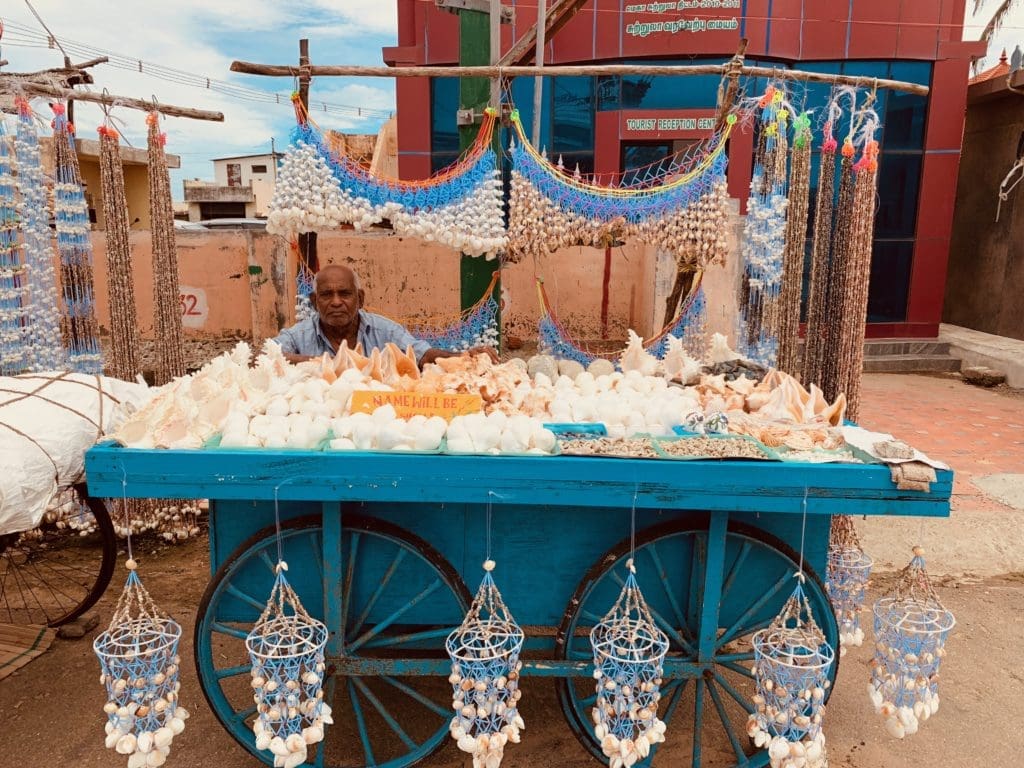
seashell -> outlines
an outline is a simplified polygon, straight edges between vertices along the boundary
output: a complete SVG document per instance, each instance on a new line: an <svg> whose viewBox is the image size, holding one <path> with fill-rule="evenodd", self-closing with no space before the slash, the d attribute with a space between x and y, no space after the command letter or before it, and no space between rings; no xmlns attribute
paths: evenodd
<svg viewBox="0 0 1024 768"><path fill-rule="evenodd" d="M105 747L109 749L115 748L120 739L126 734L123 731L117 728L112 728L105 738ZM108 726L112 724L108 722Z"/></svg>
<svg viewBox="0 0 1024 768"><path fill-rule="evenodd" d="M175 734L172 728L167 726L159 728L153 733L153 743L155 747L159 748L170 744Z"/></svg>
<svg viewBox="0 0 1024 768"><path fill-rule="evenodd" d="M788 741L781 737L776 737L771 740L768 747L769 757L773 760L781 760L790 755L790 749Z"/></svg>
<svg viewBox="0 0 1024 768"><path fill-rule="evenodd" d="M279 736L274 736L271 740L269 747L272 753L282 757L286 757L291 754L291 752L286 745L285 740Z"/></svg>
<svg viewBox="0 0 1024 768"><path fill-rule="evenodd" d="M122 736L118 739L115 745L115 749L119 754L128 755L136 751L137 741L135 736L129 733Z"/></svg>
<svg viewBox="0 0 1024 768"><path fill-rule="evenodd" d="M158 768L166 762L167 756L165 753L157 750L153 750L146 755L146 764L147 768Z"/></svg>
<svg viewBox="0 0 1024 768"><path fill-rule="evenodd" d="M172 731L173 735L177 735L183 732L184 728L184 721L178 715L179 708L175 710L175 716L170 721L167 727ZM271 713L275 711L271 709Z"/></svg>
<svg viewBox="0 0 1024 768"><path fill-rule="evenodd" d="M128 768L145 768L146 764L147 764L148 754L140 751L137 751L128 757L127 764Z"/></svg>
<svg viewBox="0 0 1024 768"><path fill-rule="evenodd" d="M262 751L269 749L272 738L272 732L268 731L264 731L256 736L255 743L256 749Z"/></svg>
<svg viewBox="0 0 1024 768"><path fill-rule="evenodd" d="M888 717L885 722L887 732L894 738L901 739L905 737L905 726L895 717Z"/></svg>
<svg viewBox="0 0 1024 768"><path fill-rule="evenodd" d="M137 735L137 750L142 753L147 753L151 751L155 745L153 732L143 731Z"/></svg>

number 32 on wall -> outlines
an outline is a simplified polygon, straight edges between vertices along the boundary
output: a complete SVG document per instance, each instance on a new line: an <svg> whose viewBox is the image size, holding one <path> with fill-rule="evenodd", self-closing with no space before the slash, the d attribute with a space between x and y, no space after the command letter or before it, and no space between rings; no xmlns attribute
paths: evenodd
<svg viewBox="0 0 1024 768"><path fill-rule="evenodd" d="M182 285L180 289L179 300L182 318L183 327L200 328L205 326L209 313L206 293L203 289Z"/></svg>

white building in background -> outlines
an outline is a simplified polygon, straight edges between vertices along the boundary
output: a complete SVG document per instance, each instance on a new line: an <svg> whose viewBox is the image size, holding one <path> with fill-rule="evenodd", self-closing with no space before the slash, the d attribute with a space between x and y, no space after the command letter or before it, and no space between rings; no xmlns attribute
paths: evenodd
<svg viewBox="0 0 1024 768"><path fill-rule="evenodd" d="M276 182L279 153L236 156L213 159L214 181L188 180L184 181L184 197L189 209L189 221L196 221L223 218L266 218Z"/></svg>

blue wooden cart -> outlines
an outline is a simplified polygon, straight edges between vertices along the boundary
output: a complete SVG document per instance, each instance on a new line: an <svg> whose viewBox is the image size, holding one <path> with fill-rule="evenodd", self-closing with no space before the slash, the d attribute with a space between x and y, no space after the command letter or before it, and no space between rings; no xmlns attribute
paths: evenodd
<svg viewBox="0 0 1024 768"><path fill-rule="evenodd" d="M215 714L236 740L257 757L250 724L255 713L243 641L270 592L279 548L274 525L276 499L282 523L280 544L291 580L308 609L319 610L330 631L327 693L336 721L312 759L316 765L405 767L425 759L447 741L451 697L443 638L461 619L482 573L486 520L490 511L497 581L511 610L528 633L523 675L556 677L560 708L582 743L597 757L589 711L594 699L588 633L619 594L630 549L630 519L635 508L638 579L657 620L670 639L661 712L675 754L692 754L693 766L764 766L768 755L751 747L744 728L752 693L750 636L777 612L793 587L802 537L809 600L831 643L837 644L837 626L822 584L831 515L948 516L953 473L940 471L930 493L897 491L885 466L545 457L475 457L248 451L144 451L101 445L87 454L88 491L95 496L210 498L211 579L198 611L193 647L201 686Z"/></svg>

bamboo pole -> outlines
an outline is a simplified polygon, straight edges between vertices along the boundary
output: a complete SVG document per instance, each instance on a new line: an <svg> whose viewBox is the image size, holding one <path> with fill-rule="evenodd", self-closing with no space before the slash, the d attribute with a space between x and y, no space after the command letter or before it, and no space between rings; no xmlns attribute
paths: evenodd
<svg viewBox="0 0 1024 768"><path fill-rule="evenodd" d="M247 74L281 77L309 76L384 77L458 77L503 78L543 76L607 76L639 74L661 76L725 75L734 70L727 65L564 65L542 66L434 66L378 67L335 65L322 65L303 67L284 65L268 65L234 60L230 71ZM927 86L901 81L864 77L808 72L800 70L751 66L743 66L738 72L745 76L884 89L925 96L931 91Z"/></svg>
<svg viewBox="0 0 1024 768"><path fill-rule="evenodd" d="M148 112L156 111L166 116L210 121L223 122L224 118L223 113L163 104L153 101L60 88L33 82L19 82L19 88L28 94L47 96L60 99L71 99L141 110Z"/></svg>

